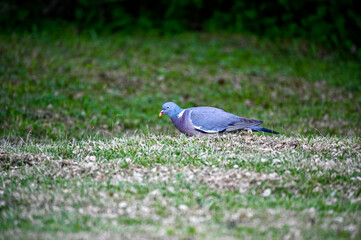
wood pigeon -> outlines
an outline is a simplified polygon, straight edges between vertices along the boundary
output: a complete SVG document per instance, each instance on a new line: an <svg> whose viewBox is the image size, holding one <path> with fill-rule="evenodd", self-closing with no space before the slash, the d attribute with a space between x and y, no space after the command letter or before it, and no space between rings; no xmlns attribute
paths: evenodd
<svg viewBox="0 0 361 240"><path fill-rule="evenodd" d="M243 118L227 112L221 109L210 107L196 107L184 109L181 108L176 104L172 102L168 102L163 105L159 117L160 117L164 114L168 115L172 121L174 126L181 132L189 136L211 134L243 130L250 131L248 130L265 132L279 134L278 132L259 126L264 121L260 120L250 119Z"/></svg>

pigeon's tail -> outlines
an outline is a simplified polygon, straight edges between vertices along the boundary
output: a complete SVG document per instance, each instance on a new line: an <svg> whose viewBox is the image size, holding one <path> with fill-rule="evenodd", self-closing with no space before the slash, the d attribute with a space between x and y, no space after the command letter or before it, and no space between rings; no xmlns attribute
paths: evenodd
<svg viewBox="0 0 361 240"><path fill-rule="evenodd" d="M272 130L259 126L254 126L246 128L246 130L251 129L253 131L259 131L271 133L276 134L280 134L277 132Z"/></svg>

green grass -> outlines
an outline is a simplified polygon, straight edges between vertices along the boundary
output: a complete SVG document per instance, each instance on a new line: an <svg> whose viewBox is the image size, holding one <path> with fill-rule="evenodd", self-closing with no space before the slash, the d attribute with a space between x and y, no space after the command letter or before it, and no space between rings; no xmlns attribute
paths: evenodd
<svg viewBox="0 0 361 240"><path fill-rule="evenodd" d="M357 60L341 58L338 54L299 40L275 42L250 36L227 34L202 34L190 33L171 36L141 35L102 35L79 33L69 27L61 31L0 34L0 239L195 239L361 239L361 190L360 186L361 172L360 110L361 106L361 65ZM176 132L168 117L158 118L162 103L172 100L184 108L205 105L219 107L240 116L265 120L264 126L279 131L282 135L246 134L241 133L203 138L183 136Z"/></svg>
<svg viewBox="0 0 361 240"><path fill-rule="evenodd" d="M224 34L185 34L173 36L135 35L126 36L122 35L99 36L95 35L77 34L66 28L60 35L59 31L22 34L0 35L0 73L1 79L0 96L0 134L25 137L29 135L34 137L59 139L70 138L80 139L89 136L112 136L135 130L144 132L165 131L171 128L168 119L159 120L157 116L163 103L169 101L174 101L182 107L205 105L219 107L241 116L265 120L265 125L286 134L298 133L323 135L334 134L343 136L360 134L361 78L361 63L355 60L343 59L336 54L298 40L277 43L248 36Z"/></svg>
<svg viewBox="0 0 361 240"><path fill-rule="evenodd" d="M125 238L179 238L220 239L228 237L237 239L246 237L276 239L288 237L306 239L356 239L361 237L360 165L361 147L359 138L261 136L236 134L204 138L173 137L166 135L137 135L105 140L97 139L40 143L33 141L14 143L3 140L1 144L1 162L0 227L3 238L56 238L60 236L91 238L111 238L123 234Z"/></svg>

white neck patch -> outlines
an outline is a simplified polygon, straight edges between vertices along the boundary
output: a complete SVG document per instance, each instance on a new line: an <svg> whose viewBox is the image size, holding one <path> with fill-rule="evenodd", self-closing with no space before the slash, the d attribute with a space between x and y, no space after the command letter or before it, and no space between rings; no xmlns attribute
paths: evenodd
<svg viewBox="0 0 361 240"><path fill-rule="evenodd" d="M180 118L182 117L185 111L184 109L183 111L178 114L177 117Z"/></svg>

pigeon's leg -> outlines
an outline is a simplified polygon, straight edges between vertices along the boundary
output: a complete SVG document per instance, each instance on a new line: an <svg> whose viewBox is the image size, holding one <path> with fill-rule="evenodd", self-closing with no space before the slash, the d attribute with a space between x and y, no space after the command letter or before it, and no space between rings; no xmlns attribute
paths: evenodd
<svg viewBox="0 0 361 240"><path fill-rule="evenodd" d="M248 133L249 135L253 133L254 132L250 129L248 129L247 131L247 135Z"/></svg>

